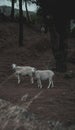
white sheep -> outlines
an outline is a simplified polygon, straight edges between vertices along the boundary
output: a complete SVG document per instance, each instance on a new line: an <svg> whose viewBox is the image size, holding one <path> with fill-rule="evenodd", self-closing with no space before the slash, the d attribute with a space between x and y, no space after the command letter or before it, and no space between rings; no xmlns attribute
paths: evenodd
<svg viewBox="0 0 75 130"><path fill-rule="evenodd" d="M26 75L30 76L32 85L34 82L33 77L33 73L35 70L35 68L30 66L17 66L16 64L12 64L12 68L15 72L15 74L18 80L18 84L19 84L21 80L20 77L21 76L26 76Z"/></svg>
<svg viewBox="0 0 75 130"><path fill-rule="evenodd" d="M54 87L53 80L54 72L50 70L35 70L34 74L35 72L35 77L37 81L38 85L38 87L42 88L42 85L41 80L45 80L49 79L49 83L48 88L50 88L51 84L53 88Z"/></svg>

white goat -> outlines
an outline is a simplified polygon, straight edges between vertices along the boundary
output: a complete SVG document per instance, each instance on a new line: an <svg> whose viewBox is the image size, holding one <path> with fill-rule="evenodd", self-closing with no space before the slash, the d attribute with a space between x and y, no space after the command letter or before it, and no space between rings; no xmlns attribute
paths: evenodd
<svg viewBox="0 0 75 130"><path fill-rule="evenodd" d="M20 77L21 76L26 76L26 75L30 76L32 85L34 82L33 77L33 73L35 70L35 68L30 66L17 66L16 64L12 64L12 69L14 69L16 76L18 80L18 84L19 84L21 80Z"/></svg>
<svg viewBox="0 0 75 130"><path fill-rule="evenodd" d="M42 88L42 85L41 80L45 80L49 79L49 83L48 88L50 88L51 84L53 88L54 87L53 80L54 72L50 70L35 70L34 74L35 72L35 78L37 79L38 87Z"/></svg>

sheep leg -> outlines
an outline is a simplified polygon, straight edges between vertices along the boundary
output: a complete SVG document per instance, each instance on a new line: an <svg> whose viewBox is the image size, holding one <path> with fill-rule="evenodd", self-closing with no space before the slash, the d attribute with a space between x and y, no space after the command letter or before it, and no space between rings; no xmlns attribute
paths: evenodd
<svg viewBox="0 0 75 130"><path fill-rule="evenodd" d="M33 85L34 81L32 75L31 78L31 82Z"/></svg>
<svg viewBox="0 0 75 130"><path fill-rule="evenodd" d="M37 81L38 85L38 87L42 88L41 80L39 78Z"/></svg>
<svg viewBox="0 0 75 130"><path fill-rule="evenodd" d="M53 80L52 81L52 87L54 87Z"/></svg>
<svg viewBox="0 0 75 130"><path fill-rule="evenodd" d="M18 85L20 82L20 78L19 73L17 76L18 80Z"/></svg>
<svg viewBox="0 0 75 130"><path fill-rule="evenodd" d="M49 78L49 84L47 88L50 88L51 84L51 80Z"/></svg>

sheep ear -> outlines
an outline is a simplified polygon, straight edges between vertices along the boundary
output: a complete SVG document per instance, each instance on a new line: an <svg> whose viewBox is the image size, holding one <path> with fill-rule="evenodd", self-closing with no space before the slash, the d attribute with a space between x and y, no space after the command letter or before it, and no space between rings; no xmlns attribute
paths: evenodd
<svg viewBox="0 0 75 130"><path fill-rule="evenodd" d="M32 71L33 72L36 70L33 68Z"/></svg>
<svg viewBox="0 0 75 130"><path fill-rule="evenodd" d="M37 70L35 67L34 72Z"/></svg>
<svg viewBox="0 0 75 130"><path fill-rule="evenodd" d="M33 74L36 70L34 67L32 70Z"/></svg>

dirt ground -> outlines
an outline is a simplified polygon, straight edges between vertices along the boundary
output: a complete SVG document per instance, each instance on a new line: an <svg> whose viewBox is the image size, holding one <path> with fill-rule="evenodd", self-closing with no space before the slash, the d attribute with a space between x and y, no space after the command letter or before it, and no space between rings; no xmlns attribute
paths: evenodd
<svg viewBox="0 0 75 130"><path fill-rule="evenodd" d="M70 125L75 122L75 77L69 78L65 78L64 73L59 74L61 73L55 72L54 81L54 87L47 90L48 82L49 81L45 81L41 84L43 84L43 88L41 89L37 87L37 83L31 84L29 77L22 77L21 83L18 85L16 77L13 75L13 71L11 67L12 63L16 63L18 65L26 65L33 66L39 69L46 69L55 67L55 62L50 46L50 39L49 34L42 34L38 32L32 28L28 28L28 27L24 25L24 46L19 48L18 43L18 34L19 28L18 23L0 23L0 99L3 99L9 101L14 104L16 104L25 108L29 111L33 113L37 116L39 120L47 122L51 120L59 121L64 123L64 125ZM69 51L69 56L72 51L75 51L75 41L74 39L71 39L67 40L71 45L68 51ZM75 74L75 64L69 63L68 61L67 65L68 67L68 71L72 70Z"/></svg>

